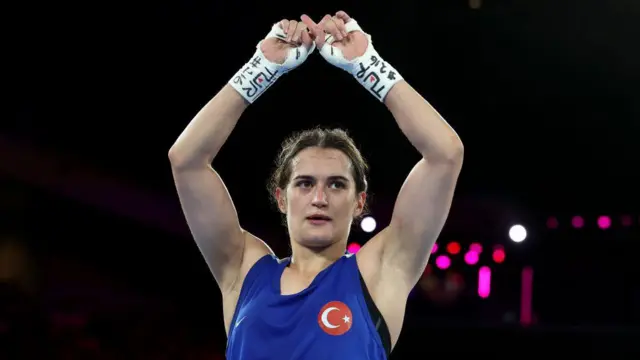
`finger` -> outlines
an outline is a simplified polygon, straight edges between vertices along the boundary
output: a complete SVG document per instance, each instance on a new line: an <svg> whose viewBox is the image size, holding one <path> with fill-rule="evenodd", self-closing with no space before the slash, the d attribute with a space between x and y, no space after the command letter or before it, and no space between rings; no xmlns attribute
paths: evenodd
<svg viewBox="0 0 640 360"><path fill-rule="evenodd" d="M324 32L320 25L315 23L308 15L302 15L301 20L308 28L310 30L310 34L313 40L315 41L318 48L321 48L325 42Z"/></svg>
<svg viewBox="0 0 640 360"><path fill-rule="evenodd" d="M323 31L327 32L326 26L331 20L331 16L327 14L323 17L318 25L322 28Z"/></svg>
<svg viewBox="0 0 640 360"><path fill-rule="evenodd" d="M296 29L293 35L291 40L293 43L300 44L301 40L301 35L302 33L307 31L306 27L303 23L299 23L298 21Z"/></svg>
<svg viewBox="0 0 640 360"><path fill-rule="evenodd" d="M334 36L332 34L328 37L326 36L328 33L326 26L327 23L330 22L330 18L332 18L328 15L325 15L321 20L319 24L318 23L318 28L321 29L321 33L316 39L316 44L319 50L320 49L322 48L321 44L323 44L330 40L329 44L331 44L331 42L336 40Z"/></svg>
<svg viewBox="0 0 640 360"><path fill-rule="evenodd" d="M286 34L288 30L289 24L289 20L285 19L284 19L280 21L280 26L281 28L284 32Z"/></svg>
<svg viewBox="0 0 640 360"><path fill-rule="evenodd" d="M343 20L345 24L352 20L351 19L347 13L343 11L339 11L336 13L336 17L337 17L342 20Z"/></svg>
<svg viewBox="0 0 640 360"><path fill-rule="evenodd" d="M306 14L302 14L302 16L300 16L300 20L301 20L303 24L308 25L306 26L310 29L313 29L317 27L318 25Z"/></svg>
<svg viewBox="0 0 640 360"><path fill-rule="evenodd" d="M301 15L301 21L310 29L314 29L319 26L308 16L308 15L305 14Z"/></svg>
<svg viewBox="0 0 640 360"><path fill-rule="evenodd" d="M309 47L312 45L313 41L312 35L306 28L301 34L301 39L304 46Z"/></svg>
<svg viewBox="0 0 640 360"><path fill-rule="evenodd" d="M331 20L335 23L339 33L343 36L341 37L347 37L347 35L348 35L346 30L344 21L341 19L334 16Z"/></svg>
<svg viewBox="0 0 640 360"><path fill-rule="evenodd" d="M291 20L290 19L288 28L286 41L289 42L291 42L296 30L298 22L294 20Z"/></svg>
<svg viewBox="0 0 640 360"><path fill-rule="evenodd" d="M338 41L342 40L342 35L338 30L338 28L334 21L333 21L330 16L327 21L323 21L323 27L325 31L326 32L333 36Z"/></svg>

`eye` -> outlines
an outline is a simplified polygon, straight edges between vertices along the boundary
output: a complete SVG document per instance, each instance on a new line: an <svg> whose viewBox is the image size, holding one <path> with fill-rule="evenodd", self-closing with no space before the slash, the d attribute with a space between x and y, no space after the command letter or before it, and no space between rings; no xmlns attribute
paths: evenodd
<svg viewBox="0 0 640 360"><path fill-rule="evenodd" d="M300 180L302 181L298 181L296 184L297 187L306 188L308 188L312 186L312 185L311 181L307 180Z"/></svg>
<svg viewBox="0 0 640 360"><path fill-rule="evenodd" d="M330 188L333 189L343 189L347 186L346 185L344 182L340 181L334 181L330 183Z"/></svg>

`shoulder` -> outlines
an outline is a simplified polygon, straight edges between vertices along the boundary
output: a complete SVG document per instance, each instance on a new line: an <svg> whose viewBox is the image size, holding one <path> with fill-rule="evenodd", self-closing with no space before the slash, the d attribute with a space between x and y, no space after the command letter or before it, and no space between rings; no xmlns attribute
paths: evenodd
<svg viewBox="0 0 640 360"><path fill-rule="evenodd" d="M246 277L254 266L261 260L264 259L276 261L279 261L272 250L264 241L252 234L244 230L244 246L240 270L237 278L232 287L232 291L239 291Z"/></svg>
<svg viewBox="0 0 640 360"><path fill-rule="evenodd" d="M222 292L223 304L223 311L225 322L227 331L239 299L243 290L260 282L259 275L269 275L269 267L276 267L282 260L278 259L269 246L264 241L248 232L244 231L244 245L240 270L232 286L226 291Z"/></svg>

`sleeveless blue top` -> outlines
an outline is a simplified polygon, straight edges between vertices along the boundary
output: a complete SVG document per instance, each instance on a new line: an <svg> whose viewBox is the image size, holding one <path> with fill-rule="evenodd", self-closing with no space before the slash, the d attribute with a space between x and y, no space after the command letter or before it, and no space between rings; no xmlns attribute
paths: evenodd
<svg viewBox="0 0 640 360"><path fill-rule="evenodd" d="M372 319L367 305L355 256L347 254L319 273L308 287L299 293L290 295L281 295L280 283L282 274L290 259L279 260L271 255L264 256L250 269L244 281L229 329L226 356L230 360L278 359L333 360L386 359L386 353L380 336Z"/></svg>

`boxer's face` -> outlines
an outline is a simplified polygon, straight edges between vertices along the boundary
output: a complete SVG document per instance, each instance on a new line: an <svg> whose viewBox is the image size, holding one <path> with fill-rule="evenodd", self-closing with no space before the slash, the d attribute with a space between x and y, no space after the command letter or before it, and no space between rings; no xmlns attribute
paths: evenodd
<svg viewBox="0 0 640 360"><path fill-rule="evenodd" d="M361 213L365 202L365 193L356 194L355 184L349 159L343 152L335 149L327 149L316 147L312 147L301 151L293 160L291 164L292 168L291 177L287 188L283 190L279 189L277 194L280 210L286 214L289 233L293 240L306 247L319 248L326 247L338 242L346 243L353 219Z"/></svg>

